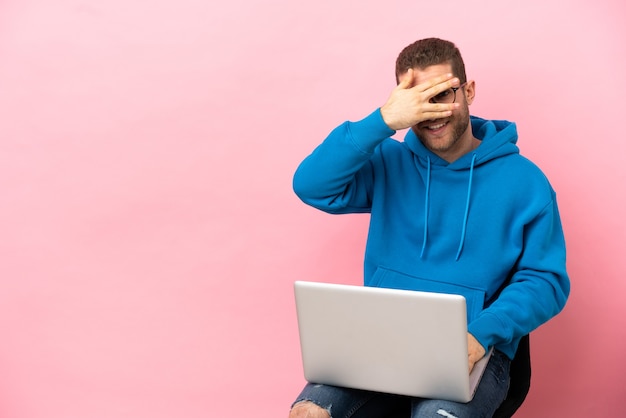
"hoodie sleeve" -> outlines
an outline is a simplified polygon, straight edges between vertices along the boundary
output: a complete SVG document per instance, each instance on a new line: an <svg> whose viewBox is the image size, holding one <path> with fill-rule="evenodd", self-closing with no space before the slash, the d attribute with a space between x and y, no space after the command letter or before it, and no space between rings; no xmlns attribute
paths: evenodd
<svg viewBox="0 0 626 418"><path fill-rule="evenodd" d="M570 282L566 270L566 258L564 237L555 195L552 191L552 201L524 228L524 249L517 262L509 283L502 291L494 303L482 312L469 326L469 330L485 348L502 343L511 343L516 346L519 339L556 315L563 309L570 292ZM511 356L515 353L506 353Z"/></svg>
<svg viewBox="0 0 626 418"><path fill-rule="evenodd" d="M293 181L293 187L295 192L302 201L314 207L330 213L341 213L370 212L370 192L373 180L372 168L370 160L377 146L383 141L395 133L384 123L379 108L363 120L356 122L345 122L333 130L327 138L300 165L296 171Z"/></svg>

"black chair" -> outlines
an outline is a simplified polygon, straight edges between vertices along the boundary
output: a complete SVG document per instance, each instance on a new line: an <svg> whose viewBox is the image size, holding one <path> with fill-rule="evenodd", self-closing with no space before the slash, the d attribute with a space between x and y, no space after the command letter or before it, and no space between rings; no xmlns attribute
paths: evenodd
<svg viewBox="0 0 626 418"><path fill-rule="evenodd" d="M521 339L516 353L511 363L510 372L510 386L507 396L493 416L493 418L511 418L523 403L529 391L531 375L531 366L530 355L529 336L527 335ZM385 418L408 418L405 414L394 414Z"/></svg>
<svg viewBox="0 0 626 418"><path fill-rule="evenodd" d="M516 353L511 363L510 374L510 387L506 398L494 414L493 418L510 418L517 411L524 401L529 391L531 376L531 364L530 355L529 334L521 339Z"/></svg>

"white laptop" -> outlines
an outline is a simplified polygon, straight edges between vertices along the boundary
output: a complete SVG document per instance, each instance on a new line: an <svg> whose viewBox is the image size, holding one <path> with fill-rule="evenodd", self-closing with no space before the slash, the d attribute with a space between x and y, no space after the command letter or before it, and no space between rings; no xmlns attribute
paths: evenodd
<svg viewBox="0 0 626 418"><path fill-rule="evenodd" d="M471 400L488 361L490 354L477 363L470 376L468 367L466 302L463 296L437 293L298 281L294 284L304 375L309 382L418 397L466 402Z"/></svg>

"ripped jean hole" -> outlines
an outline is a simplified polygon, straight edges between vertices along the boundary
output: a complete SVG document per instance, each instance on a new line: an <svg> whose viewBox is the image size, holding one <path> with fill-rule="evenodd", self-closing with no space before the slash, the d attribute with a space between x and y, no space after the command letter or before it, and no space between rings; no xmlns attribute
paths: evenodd
<svg viewBox="0 0 626 418"><path fill-rule="evenodd" d="M330 405L326 408L322 407L311 400L309 399L303 399L293 405L292 409L294 409L300 406L303 406L307 404L317 407L323 411L326 412L329 418L332 418L331 411L332 405ZM309 417L311 411L307 411L307 413L306 417Z"/></svg>
<svg viewBox="0 0 626 418"><path fill-rule="evenodd" d="M447 418L457 418L456 416L442 409L439 409L437 412L437 414Z"/></svg>

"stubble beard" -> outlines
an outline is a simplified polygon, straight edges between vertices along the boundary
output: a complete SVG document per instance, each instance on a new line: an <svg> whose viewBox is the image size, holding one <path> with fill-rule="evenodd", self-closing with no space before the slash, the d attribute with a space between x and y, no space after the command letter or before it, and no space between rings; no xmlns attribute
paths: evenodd
<svg viewBox="0 0 626 418"><path fill-rule="evenodd" d="M415 129L413 130L425 147L433 152L440 153L445 153L453 149L463 137L469 126L469 110L466 106L463 110L459 109L463 113L455 115L448 120L448 128L452 128L450 132L447 133L445 137L438 138L434 138L428 132L427 128ZM421 131L426 134L422 136Z"/></svg>

